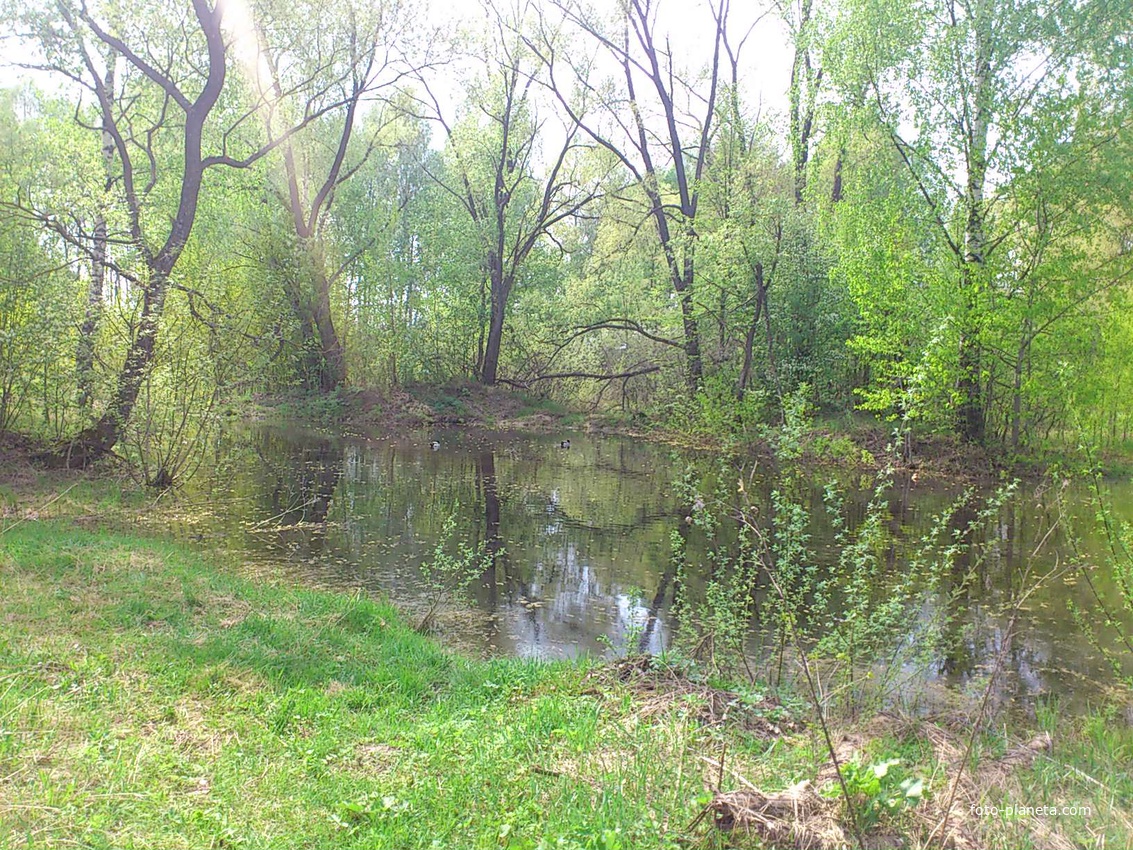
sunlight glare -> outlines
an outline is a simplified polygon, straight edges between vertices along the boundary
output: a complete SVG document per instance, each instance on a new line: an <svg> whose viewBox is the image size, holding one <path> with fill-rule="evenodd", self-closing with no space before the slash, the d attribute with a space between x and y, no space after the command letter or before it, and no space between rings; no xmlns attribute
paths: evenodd
<svg viewBox="0 0 1133 850"><path fill-rule="evenodd" d="M245 0L225 0L222 25L232 40L231 49L253 90L262 98L267 97L271 90L274 82L270 64L262 49L258 32L251 8Z"/></svg>

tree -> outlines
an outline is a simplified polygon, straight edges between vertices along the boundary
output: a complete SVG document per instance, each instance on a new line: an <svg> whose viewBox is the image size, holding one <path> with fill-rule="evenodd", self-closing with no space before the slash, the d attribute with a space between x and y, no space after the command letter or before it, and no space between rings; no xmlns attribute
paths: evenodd
<svg viewBox="0 0 1133 850"><path fill-rule="evenodd" d="M99 257L103 245L111 243L127 248L134 267L106 258L140 290L140 312L110 401L102 415L51 457L64 465L84 466L108 454L123 433L154 355L173 272L189 240L197 214L206 173L216 167L246 168L287 139L296 129L334 106L330 103L304 116L295 127L263 145L242 137L244 124L263 104L262 98L241 110L237 99L218 108L226 89L228 59L225 4L193 0L190 14L178 5L148 7L147 14L122 19L117 6L91 7L62 0L48 7L24 9L12 18L25 24L27 36L36 39L43 58L35 67L60 75L93 99L101 124L90 128L113 141L113 176L108 180L125 211L125 232L103 235L87 233L81 223L40 210L31 209L47 227L92 256ZM176 152L162 145L169 137L176 138ZM206 152L210 141L218 152Z"/></svg>
<svg viewBox="0 0 1133 850"><path fill-rule="evenodd" d="M586 147L579 142L579 114L569 107L565 123L549 130L538 96L543 90L537 77L549 67L540 60L553 55L560 45L557 34L541 31L540 53L524 34L533 6L525 2L510 13L488 6L488 32L483 73L468 90L468 109L456 125L446 120L437 96L425 85L429 115L443 126L448 142L449 169L431 175L462 207L476 228L482 252L482 275L488 286L488 328L477 361L477 378L486 385L497 384L502 342L509 300L531 254L544 238L551 237L555 226L577 215L598 196L599 182L587 174L580 154ZM543 167L541 142L549 137L557 141Z"/></svg>
<svg viewBox="0 0 1133 850"><path fill-rule="evenodd" d="M91 242L90 269L85 310L76 353L76 369L79 407L87 409L93 400L93 390L96 337L103 308L103 298L109 259L107 212L103 207L96 211ZM114 174L115 140L104 116L100 119L101 135L101 157L105 177L101 194L104 199L113 191ZM106 66L107 70L106 87L111 91L115 90L114 75L116 58L111 47L107 52Z"/></svg>
<svg viewBox="0 0 1133 850"><path fill-rule="evenodd" d="M744 43L733 46L727 33L722 37L730 78L722 88L721 105L702 192L708 205L701 228L704 280L719 293L715 305L704 307L721 332L716 358L722 363L734 363L736 347L743 352L737 374L731 372L732 397L743 409L746 393L756 379L758 358L763 388L778 400L804 382L821 393L826 403L842 398L837 384L848 378L840 367L845 359L844 307L829 279L828 251L816 226L815 203L803 203L817 130L817 99L824 72L818 61L821 41L809 2L780 6L794 50L788 98L787 149L784 153L783 132L769 120L744 109L739 55ZM771 297L773 285L776 293L774 312ZM762 338L762 356L755 343Z"/></svg>
<svg viewBox="0 0 1133 850"><path fill-rule="evenodd" d="M1008 278L1019 273L1007 256L1018 229L1011 213L1013 186L1030 169L1051 167L1059 136L1074 138L1079 144L1061 147L1057 159L1105 142L1106 133L1095 134L1096 122L1083 121L1084 96L1097 84L1109 89L1103 75L1092 73L1088 42L1096 31L1110 31L1116 23L1109 4L994 0L924 0L911 6L880 0L864 0L849 5L836 49L841 56L841 80L847 99L866 93L865 103L914 182L949 260L954 297L950 319L956 337L956 430L964 440L977 443L985 440L989 408L986 325ZM1128 10L1118 17L1128 23Z"/></svg>
<svg viewBox="0 0 1133 850"><path fill-rule="evenodd" d="M779 158L766 136L768 128L745 114L741 99L739 54L744 42L734 48L724 32L723 41L730 71L725 100L719 120L720 128L709 166L706 191L713 201L717 220L711 234L716 253L726 271L716 276L727 279L731 270L740 270L742 296L739 311L742 316L749 317L742 347L742 363L735 384L735 400L742 404L752 378L756 339L762 320L766 347L766 368L772 384L777 384L769 291L782 255L785 212L778 200L782 197ZM795 161L795 202L800 203L805 162ZM792 80L792 153L797 154L795 127L796 88ZM722 295L718 322L723 331L728 325Z"/></svg>
<svg viewBox="0 0 1133 850"><path fill-rule="evenodd" d="M819 94L823 83L824 69L821 64L821 45L820 30L813 6L813 0L785 0L779 4L779 11L788 28L793 48L789 93L789 132L794 180L794 197L796 205L802 205L807 184L807 171L816 134L815 125Z"/></svg>
<svg viewBox="0 0 1133 850"><path fill-rule="evenodd" d="M997 273L1003 283L992 290L997 303L985 337L991 361L989 368L989 421L999 440L1017 452L1041 430L1048 431L1065 422L1075 393L1066 393L1067 388L1113 384L1124 369L1123 357L1101 358L1102 352L1114 345L1106 332L1115 326L1103 317L1121 309L1122 292L1133 279L1133 258L1129 234L1133 232L1133 187L1127 167L1130 140L1128 132L1117 129L1104 147L1095 146L1098 134L1086 131L1080 121L1078 137L1064 143L1074 151L1059 151L1049 167L1035 168L1015 177L1005 191L1003 207L1015 224Z"/></svg>
<svg viewBox="0 0 1133 850"><path fill-rule="evenodd" d="M554 79L555 55L548 51L551 83L568 115L597 143L612 153L630 174L636 187L644 194L673 290L680 304L686 362L686 384L690 394L697 393L704 371L695 301L697 224L702 180L711 144L721 69L721 55L729 14L729 0L716 0L710 7L713 24L712 51L703 83L708 93L702 94L677 65L668 40L658 29L658 3L653 0L630 0L621 7L616 33L573 0L554 0L566 19L583 33L620 69L621 81L617 87L601 85L591 79L593 60L561 57L570 70L574 85L584 91L583 106L599 108L607 126L588 120L567 98L566 80Z"/></svg>
<svg viewBox="0 0 1133 850"><path fill-rule="evenodd" d="M279 194L293 228L294 245L289 257L271 259L284 265L281 275L301 332L301 346L315 361L303 376L326 394L346 383L346 353L332 315L331 286L360 255L357 250L332 269L330 233L332 207L343 185L358 173L374 151L387 120L380 107L385 95L422 60L410 56L414 15L398 4L330 6L317 1L288 6L285 13L293 35L274 45L264 44L263 53L275 108L266 116L268 139L275 139L274 117L280 112L306 114L322 110L323 119L310 125L303 136L287 134L281 144L284 188ZM370 108L364 138L356 150L351 147L360 123L360 111ZM336 104L334 111L321 108L328 100ZM282 29L277 18L271 32Z"/></svg>
<svg viewBox="0 0 1133 850"><path fill-rule="evenodd" d="M437 370L441 364L426 328L430 318L427 307L445 269L452 219L459 220L460 212L427 175L421 163L434 160L427 168L436 172L440 154L429 149L430 127L426 121L408 119L400 106L394 106L395 121L384 131L388 139L369 156L356 175L336 192L336 239L340 253L353 261L342 272L352 383L362 386L394 387L423 378L440 379ZM466 322L465 335L473 337L474 318ZM453 277L475 276L475 261L472 270ZM455 253L466 258L468 249ZM475 346L464 345L462 354Z"/></svg>
<svg viewBox="0 0 1133 850"><path fill-rule="evenodd" d="M80 285L76 275L78 252L22 213L15 202L34 189L53 194L78 209L84 192L83 172L96 164L74 147L76 133L70 133L70 104L53 99L46 99L29 90L0 90L0 147L6 152L0 167L0 435L17 429L52 439L68 428L75 387L73 329L82 314L78 296ZM40 158L45 151L51 154L49 159ZM38 427L30 425L38 418Z"/></svg>

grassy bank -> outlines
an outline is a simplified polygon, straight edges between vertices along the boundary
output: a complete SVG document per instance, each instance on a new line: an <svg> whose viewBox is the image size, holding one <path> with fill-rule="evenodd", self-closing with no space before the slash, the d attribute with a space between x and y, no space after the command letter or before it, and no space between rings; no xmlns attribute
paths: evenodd
<svg viewBox="0 0 1133 850"><path fill-rule="evenodd" d="M722 687L659 664L613 665L464 660L406 627L395 608L369 599L246 580L220 557L130 532L121 522L77 521L116 501L110 489L87 483L47 509L30 514L26 505L47 503L46 492L18 491L0 523L0 782L0 847L97 847L664 848L761 844L771 827L744 817L755 787L773 793L797 785L794 815L767 817L786 844L814 838L832 846L853 841L853 821L838 798L836 777L817 727L754 688ZM957 843L993 847L1129 846L1133 838L1133 731L1125 717L1104 711L1082 721L1061 720L1053 709L1040 714L1035 728L1009 735L1002 729L975 742L951 817ZM963 722L935 724L885 716L844 723L834 732L843 763L861 766L851 787L868 844L919 846L932 837L966 746ZM1090 812L1049 817L978 817L968 811L973 803L1086 806ZM924 781L918 806L890 805L899 778ZM873 766L900 758L875 791ZM724 834L730 817L754 831Z"/></svg>
<svg viewBox="0 0 1133 850"><path fill-rule="evenodd" d="M395 609L366 599L247 582L212 559L178 546L115 532L81 531L59 520L25 522L0 538L3 578L0 708L0 845L183 846L528 846L552 838L567 847L672 846L702 791L692 708L644 723L622 693L588 677L584 666L510 661L479 663L458 658L404 626Z"/></svg>
<svg viewBox="0 0 1133 850"><path fill-rule="evenodd" d="M692 779L635 796L636 806L610 790L651 784L654 764L613 763L607 790L534 771L627 748L662 748L644 732L600 723L599 700L581 695L582 668L515 662L473 664L446 654L436 643L405 628L393 608L362 599L274 586L253 586L178 547L119 535L69 531L56 524L26 524L3 538L4 622L0 752L0 846L79 843L95 846L376 846L498 846L499 836L531 831L588 840L605 829L631 832L648 813L682 809Z"/></svg>

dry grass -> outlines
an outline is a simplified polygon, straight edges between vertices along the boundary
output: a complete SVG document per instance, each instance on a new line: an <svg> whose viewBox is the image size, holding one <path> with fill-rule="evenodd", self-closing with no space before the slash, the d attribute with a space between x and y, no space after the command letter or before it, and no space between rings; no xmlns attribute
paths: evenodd
<svg viewBox="0 0 1133 850"><path fill-rule="evenodd" d="M925 753L917 769L930 790L916 807L896 812L865 831L862 837L865 847L952 848L959 850L1021 846L1054 850L1111 846L1101 825L1106 817L1115 819L1121 835L1133 835L1128 803L1117 790L1059 761L1068 774L1079 773L1079 781L1096 785L1109 804L1102 809L1095 801L1093 825L1062 818L1022 817L1006 823L978 812L977 807L1010 802L1041 805L1053 800L1035 800L1038 791L1031 770L1043 760L1054 765L1054 738L1047 732L1001 742L996 755L987 755L960 771L970 732L958 724L948 725L928 719L882 714L835 735L835 747L839 764L867 764L902 747ZM772 784L783 766L769 767L749 759L732 759L726 768L722 758L702 758L711 767L704 784L728 784L732 790L718 790L693 824L710 823L716 832L756 836L763 847L838 848L857 845L832 761L825 759L809 776L779 791L768 791L757 782ZM950 811L945 812L953 782L958 783ZM794 745L789 737L781 742L789 747Z"/></svg>
<svg viewBox="0 0 1133 850"><path fill-rule="evenodd" d="M644 718L668 716L675 711L690 712L696 721L707 727L726 726L729 730L745 732L763 739L776 738L802 730L805 724L786 715L778 699L770 695L754 703L735 692L696 681L683 671L660 660L656 656L641 655L628 657L591 671L590 677L597 682L627 687L636 697L637 713Z"/></svg>
<svg viewBox="0 0 1133 850"><path fill-rule="evenodd" d="M745 789L716 795L693 824L710 815L716 828L724 832L741 831L758 835L761 840L774 847L792 847L801 850L842 848L848 845L846 834L835 817L836 806L819 795L814 785L807 779L777 793L767 793L755 788Z"/></svg>

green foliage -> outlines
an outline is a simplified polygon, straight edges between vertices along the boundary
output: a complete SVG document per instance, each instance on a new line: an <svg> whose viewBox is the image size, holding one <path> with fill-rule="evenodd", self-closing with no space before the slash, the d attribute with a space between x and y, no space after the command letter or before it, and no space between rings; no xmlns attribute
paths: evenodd
<svg viewBox="0 0 1133 850"><path fill-rule="evenodd" d="M769 441L777 458L785 467L790 468L798 461L804 449L804 444L811 427L811 404L809 399L810 388L804 383L783 399L783 419L780 426L768 429Z"/></svg>
<svg viewBox="0 0 1133 850"><path fill-rule="evenodd" d="M903 767L901 759L895 758L871 763L854 760L842 766L842 775L854 806L860 828L866 830L874 829L879 824L893 822L905 810L915 807L923 798L925 791L925 781L908 773ZM840 789L831 786L833 790L841 793Z"/></svg>
<svg viewBox="0 0 1133 850"><path fill-rule="evenodd" d="M82 285L68 266L68 247L59 239L46 234L25 216L6 203L0 206L0 432L19 429L45 439L59 439L74 425L76 389L73 358L79 341L75 330L81 320L79 297ZM31 193L73 193L72 181L81 181L81 151L68 150L77 141L58 120L54 103L45 103L33 91L0 91L0 145L6 152L6 162L0 170L0 199L7 201ZM37 155L46 149L56 154L50 162L37 161ZM71 154L77 161L64 161Z"/></svg>
<svg viewBox="0 0 1133 850"><path fill-rule="evenodd" d="M1103 189L1089 205L1080 203L1097 168L1106 173L1110 156L1128 157L1128 139L1110 121L1127 122L1127 101L1114 111L1104 104L1129 78L1108 66L1113 54L1097 54L1090 32L1129 25L1129 11L1062 3L988 3L958 8L949 3L896 4L883 0L864 0L846 6L829 51L832 71L847 99L846 120L857 129L858 175L831 222L839 246L837 272L846 281L862 317L851 347L874 374L859 391L864 406L906 426L950 429L969 402L977 402L988 429L982 438L1014 448L1041 443L1069 421L1067 400L1094 382L1084 374L1065 383L1076 391L1060 393L1059 370L1082 368L1105 347L1097 323L1117 279L1100 269L1124 267L1128 253L1111 242L1115 230L1128 228L1131 206ZM1110 373L1093 361L1087 371Z"/></svg>
<svg viewBox="0 0 1133 850"><path fill-rule="evenodd" d="M704 496L693 488L691 470L675 486L689 506L690 513L685 520L686 529L671 531L670 546L677 582L682 591L674 600L674 614L678 623L677 638L679 648L690 657L704 662L710 670L735 677L745 671L751 675L746 658L747 645L754 608L754 596L760 565L757 552L745 529L741 528L736 538L726 537L728 496L725 483L730 478L726 462L721 466L714 491ZM687 540L688 526L703 535L708 542L705 553L707 564L696 564L697 572L706 571L708 575L694 597L691 592L690 566L687 560Z"/></svg>
<svg viewBox="0 0 1133 850"><path fill-rule="evenodd" d="M456 528L459 504L444 520L431 560L423 563L420 568L422 581L428 607L417 627L420 632L435 629L437 614L443 605L465 591L483 572L487 555L486 544L482 541L477 547L472 547L463 542L455 542Z"/></svg>
<svg viewBox="0 0 1133 850"><path fill-rule="evenodd" d="M638 161L633 145L669 131L648 108L638 135L628 102L596 97L623 86L598 65L579 67L578 91L552 90L570 75L544 61L612 40L543 27L536 9L497 12L511 24L456 36L442 50L461 57L441 73L432 36L410 8L256 4L252 15L280 87L279 101L252 83L241 39L232 39L223 89L204 132L204 150L243 163L208 168L187 241L168 244L175 264L160 334L172 337L148 381L149 405L176 419L194 415L201 402L326 389L329 329L343 346L348 385L394 399L407 387L481 378L492 333L500 337L500 376L555 404L734 448L774 435L801 390L817 416L860 409L914 436L955 430L968 401L978 398L986 442L1020 458L1069 447L1078 424L1112 454L1133 444L1130 281L1133 183L1126 5L988 1L959 11L940 1L853 0L839 8L783 9L795 68L788 96L788 137L719 66L711 133L679 145L687 156L706 142L703 170L682 188L670 150L658 146L651 166ZM133 218L117 150L104 148L94 101L66 92L5 91L0 136L7 154L0 180L0 426L55 440L73 436L106 410L133 339L150 262L164 247L185 172L183 128L166 113L165 90L122 56L113 94L134 160L138 206ZM166 3L144 3L127 15L112 2L84 6L109 34L165 51L178 81L201 76L203 43ZM88 76L62 5L6 3L5 32L65 75ZM99 303L86 304L100 222L107 226L110 268ZM690 104L705 103L707 82L689 68L670 75L670 84L688 81ZM192 359L195 393L183 392L167 365ZM443 72L461 81L452 103L427 93ZM567 104L601 139L556 124ZM366 108L347 117L351 80L367 87ZM704 374L691 384L689 340L698 339ZM93 68L102 68L106 43L90 31ZM806 451L852 458L847 446L820 443ZM323 57L323 41L359 47ZM386 59L363 70L374 44ZM292 134L283 128L299 114L309 119ZM440 412L461 419L459 399ZM628 148L604 133L626 130Z"/></svg>
<svg viewBox="0 0 1133 850"><path fill-rule="evenodd" d="M771 406L768 392L761 390L748 390L742 400L737 401L735 387L736 375L729 373L721 372L707 377L696 398L698 409L695 420L699 428L706 436L739 435L752 435L758 432L759 427L769 419Z"/></svg>

